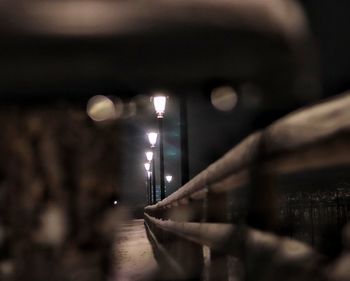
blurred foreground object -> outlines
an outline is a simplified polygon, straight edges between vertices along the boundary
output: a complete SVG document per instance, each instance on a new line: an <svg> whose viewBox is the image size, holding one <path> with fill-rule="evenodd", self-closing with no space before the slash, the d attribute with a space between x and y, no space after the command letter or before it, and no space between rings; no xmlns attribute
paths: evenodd
<svg viewBox="0 0 350 281"><path fill-rule="evenodd" d="M203 1L193 0L168 1L160 0L116 1L78 0L56 1L39 0L27 1L1 1L0 22L0 30L2 34L2 43L0 47L0 89L5 93L41 93L86 95L86 91L98 92L102 89L106 92L116 91L127 93L131 91L142 92L161 88L180 90L185 87L189 90L199 88L213 81L224 81L228 83L252 83L262 89L266 104L295 102L315 99L319 90L317 75L316 56L303 12L295 1L285 0L207 0Z"/></svg>
<svg viewBox="0 0 350 281"><path fill-rule="evenodd" d="M38 281L51 280L64 281L68 280L87 281L106 280L111 273L113 264L112 257L115 226L118 222L117 211L113 204L118 193L118 137L116 127L95 128L82 108L74 106L47 106L43 108L39 107L25 108L14 106L7 108L0 108L0 125L1 129L0 144L0 214L0 280L5 281Z"/></svg>

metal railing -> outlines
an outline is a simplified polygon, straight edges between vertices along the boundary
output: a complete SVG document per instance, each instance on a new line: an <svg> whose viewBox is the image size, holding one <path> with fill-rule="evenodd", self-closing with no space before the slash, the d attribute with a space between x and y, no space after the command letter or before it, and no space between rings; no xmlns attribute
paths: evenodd
<svg viewBox="0 0 350 281"><path fill-rule="evenodd" d="M348 264L345 244L350 242L343 230L350 215L350 94L345 94L334 99L295 112L284 117L265 129L249 136L238 145L170 196L154 205L145 207L145 225L164 279L179 280L350 280L350 273L343 269L344 262Z"/></svg>

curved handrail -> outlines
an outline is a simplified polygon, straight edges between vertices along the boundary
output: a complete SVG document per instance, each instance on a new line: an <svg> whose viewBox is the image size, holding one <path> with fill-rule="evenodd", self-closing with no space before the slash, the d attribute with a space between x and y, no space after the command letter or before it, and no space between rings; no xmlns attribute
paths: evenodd
<svg viewBox="0 0 350 281"><path fill-rule="evenodd" d="M298 110L277 121L262 131L250 135L235 147L228 152L221 158L209 166L178 190L163 200L154 205L145 207L146 212L164 208L178 201L188 198L193 194L221 180L230 175L237 173L262 157L266 159L275 155L303 149L305 147L315 146L321 144L328 139L344 134L348 137L350 133L350 93L346 93L328 101L324 102ZM346 162L350 162L349 152L345 151L339 161ZM324 159L324 163L332 159ZM346 141L345 145L350 144Z"/></svg>

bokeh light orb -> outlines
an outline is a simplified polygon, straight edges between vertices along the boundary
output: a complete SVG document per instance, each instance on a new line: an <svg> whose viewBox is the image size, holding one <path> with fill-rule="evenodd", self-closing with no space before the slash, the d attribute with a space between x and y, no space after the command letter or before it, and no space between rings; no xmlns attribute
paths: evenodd
<svg viewBox="0 0 350 281"><path fill-rule="evenodd" d="M257 108L262 105L263 100L262 99L262 93L259 87L256 85L252 83L246 83L242 85L241 84L240 90L242 103L247 107L250 108Z"/></svg>
<svg viewBox="0 0 350 281"><path fill-rule="evenodd" d="M114 104L112 100L109 98L103 95L97 95L89 99L87 106L87 113L89 117L93 120L98 122L103 121L111 120L115 118L116 118L116 109Z"/></svg>
<svg viewBox="0 0 350 281"><path fill-rule="evenodd" d="M211 93L211 102L212 104L217 110L222 111L229 111L233 109L236 106L237 102L237 94L235 90L232 87L228 86L222 86L220 87L214 88Z"/></svg>

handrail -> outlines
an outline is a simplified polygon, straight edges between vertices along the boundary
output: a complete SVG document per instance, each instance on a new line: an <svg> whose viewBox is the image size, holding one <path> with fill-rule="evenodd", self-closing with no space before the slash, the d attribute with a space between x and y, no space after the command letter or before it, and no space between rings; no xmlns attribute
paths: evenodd
<svg viewBox="0 0 350 281"><path fill-rule="evenodd" d="M211 280L227 280L229 275L239 279L238 272L231 273L232 267L248 274L258 274L253 279L263 276L269 280L283 280L284 269L292 270L288 273L297 280L309 280L310 276L316 279L333 271L330 263L327 268L327 273L318 269L324 265L328 252L322 252L322 244L317 236L318 226L330 207L338 216L332 217L330 222L341 234L341 228L346 222L346 213L350 206L350 201L340 195L344 190L334 186L340 178L348 180L350 192L350 93L346 93L335 98L294 112L277 121L265 129L249 136L219 159L170 196L154 205L145 207L145 223L149 231L175 259L184 269L186 277L178 278L182 280L202 274L208 266ZM292 235L301 225L306 229L309 240ZM329 207L323 207L327 203L319 201L328 196ZM323 179L329 186L327 191L323 191ZM237 258L234 263L228 256ZM297 219L293 219L297 214L303 214ZM295 200L302 200L297 205Z"/></svg>
<svg viewBox="0 0 350 281"><path fill-rule="evenodd" d="M181 188L160 202L152 206L147 206L145 210L152 210L168 206L200 190L221 180L231 174L237 173L256 160L261 156L268 157L274 154L281 153L286 153L291 150L302 149L303 147L322 144L326 140L338 135L350 133L350 94L345 94L335 99L296 111L279 120L263 131L252 134L214 163L209 166ZM345 151L339 161L344 162L350 161L349 152ZM331 159L324 159L324 163Z"/></svg>
<svg viewBox="0 0 350 281"><path fill-rule="evenodd" d="M241 230L231 224L219 223L181 223L168 220L162 220L153 218L145 213L145 219L160 228L176 234L198 243L227 254L237 254L237 245L240 243L246 243L252 249L259 247L272 252L285 251L287 247L293 245L293 248L289 248L294 252L298 251L299 255L310 256L314 259L317 255L312 248L300 242L291 239L278 237L278 236L250 228L244 228L245 236L241 235Z"/></svg>

